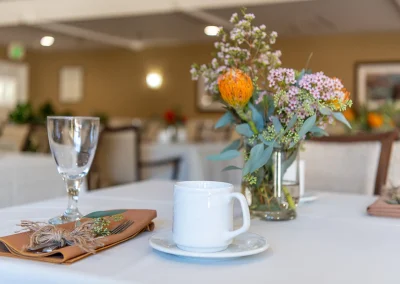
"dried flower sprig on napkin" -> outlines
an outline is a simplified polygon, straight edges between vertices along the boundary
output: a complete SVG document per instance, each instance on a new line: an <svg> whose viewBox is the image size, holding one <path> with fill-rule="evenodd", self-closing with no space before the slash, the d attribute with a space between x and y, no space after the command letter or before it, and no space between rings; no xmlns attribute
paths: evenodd
<svg viewBox="0 0 400 284"><path fill-rule="evenodd" d="M114 210L112 211L99 211L88 214L84 217L96 217L76 226L72 231L53 225L42 222L36 222L23 220L19 226L23 228L20 231L27 231L31 233L29 243L26 247L26 250L35 251L50 247L60 248L69 245L76 245L86 252L95 253L95 249L104 245L101 240L102 238L111 234L109 227L112 219L115 223L124 219L122 214L126 210Z"/></svg>

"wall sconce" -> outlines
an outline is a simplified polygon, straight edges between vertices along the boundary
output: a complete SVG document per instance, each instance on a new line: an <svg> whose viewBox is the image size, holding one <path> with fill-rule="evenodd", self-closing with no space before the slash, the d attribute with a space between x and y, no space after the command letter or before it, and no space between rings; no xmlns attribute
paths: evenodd
<svg viewBox="0 0 400 284"><path fill-rule="evenodd" d="M146 77L146 82L149 88L154 89L158 89L161 87L163 80L163 78L161 74L160 73L152 72L150 73L148 73Z"/></svg>

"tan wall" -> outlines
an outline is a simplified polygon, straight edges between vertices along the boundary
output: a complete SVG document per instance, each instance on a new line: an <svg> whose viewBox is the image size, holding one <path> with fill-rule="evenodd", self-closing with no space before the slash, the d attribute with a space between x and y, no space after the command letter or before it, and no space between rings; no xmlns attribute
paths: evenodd
<svg viewBox="0 0 400 284"><path fill-rule="evenodd" d="M201 44L176 47L169 47L152 49L137 53L121 50L104 50L77 52L29 53L28 61L31 67L30 97L32 102L37 106L47 100L51 100L59 110L73 109L74 114L87 115L97 111L102 111L114 116L124 116L147 117L153 114L161 114L168 108L179 106L183 108L186 115L192 117L200 115L195 108L195 85L190 79L189 68L192 62L205 63L210 60L211 44ZM280 39L277 46L284 53L282 58L284 65L300 69L303 68L310 53L314 53L310 66L315 71L323 70L329 75L341 78L348 89L353 90L353 71L355 61L400 60L400 33L381 34L348 35L332 36L304 37ZM82 102L72 105L61 105L58 100L58 72L63 65L82 65L85 70L85 95ZM146 72L157 67L164 75L164 84L160 90L151 90L146 87L145 80ZM0 49L0 59L3 53Z"/></svg>

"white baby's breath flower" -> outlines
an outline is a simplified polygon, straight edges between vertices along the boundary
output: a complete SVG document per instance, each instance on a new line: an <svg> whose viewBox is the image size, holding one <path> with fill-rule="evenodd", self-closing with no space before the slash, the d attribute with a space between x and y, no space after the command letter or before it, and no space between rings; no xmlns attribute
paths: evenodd
<svg viewBox="0 0 400 284"><path fill-rule="evenodd" d="M192 76L192 80L197 80L199 79L199 75L197 69L194 67L193 66L190 70L191 76Z"/></svg>
<svg viewBox="0 0 400 284"><path fill-rule="evenodd" d="M270 37L274 37L274 38L278 37L278 33L276 31L272 31L274 32L271 32Z"/></svg>
<svg viewBox="0 0 400 284"><path fill-rule="evenodd" d="M266 25L262 24L260 27L261 30L265 30L266 29Z"/></svg>
<svg viewBox="0 0 400 284"><path fill-rule="evenodd" d="M254 19L255 19L255 15L251 13L247 14L243 17L247 20L250 21Z"/></svg>
<svg viewBox="0 0 400 284"><path fill-rule="evenodd" d="M213 68L216 69L218 66L218 60L215 58L213 58L211 63Z"/></svg>
<svg viewBox="0 0 400 284"><path fill-rule="evenodd" d="M239 14L236 13L232 14L232 15L230 19L230 22L233 23L235 23L236 22L238 18L238 15Z"/></svg>

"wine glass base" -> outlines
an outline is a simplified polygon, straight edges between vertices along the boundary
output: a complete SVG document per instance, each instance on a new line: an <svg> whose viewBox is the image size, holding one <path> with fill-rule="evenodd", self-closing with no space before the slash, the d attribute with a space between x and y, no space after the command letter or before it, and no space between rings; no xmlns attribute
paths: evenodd
<svg viewBox="0 0 400 284"><path fill-rule="evenodd" d="M63 224L71 222L74 222L79 220L82 218L82 214L78 213L79 214L68 215L62 214L64 215L54 217L50 219L49 219L48 223L54 225Z"/></svg>

